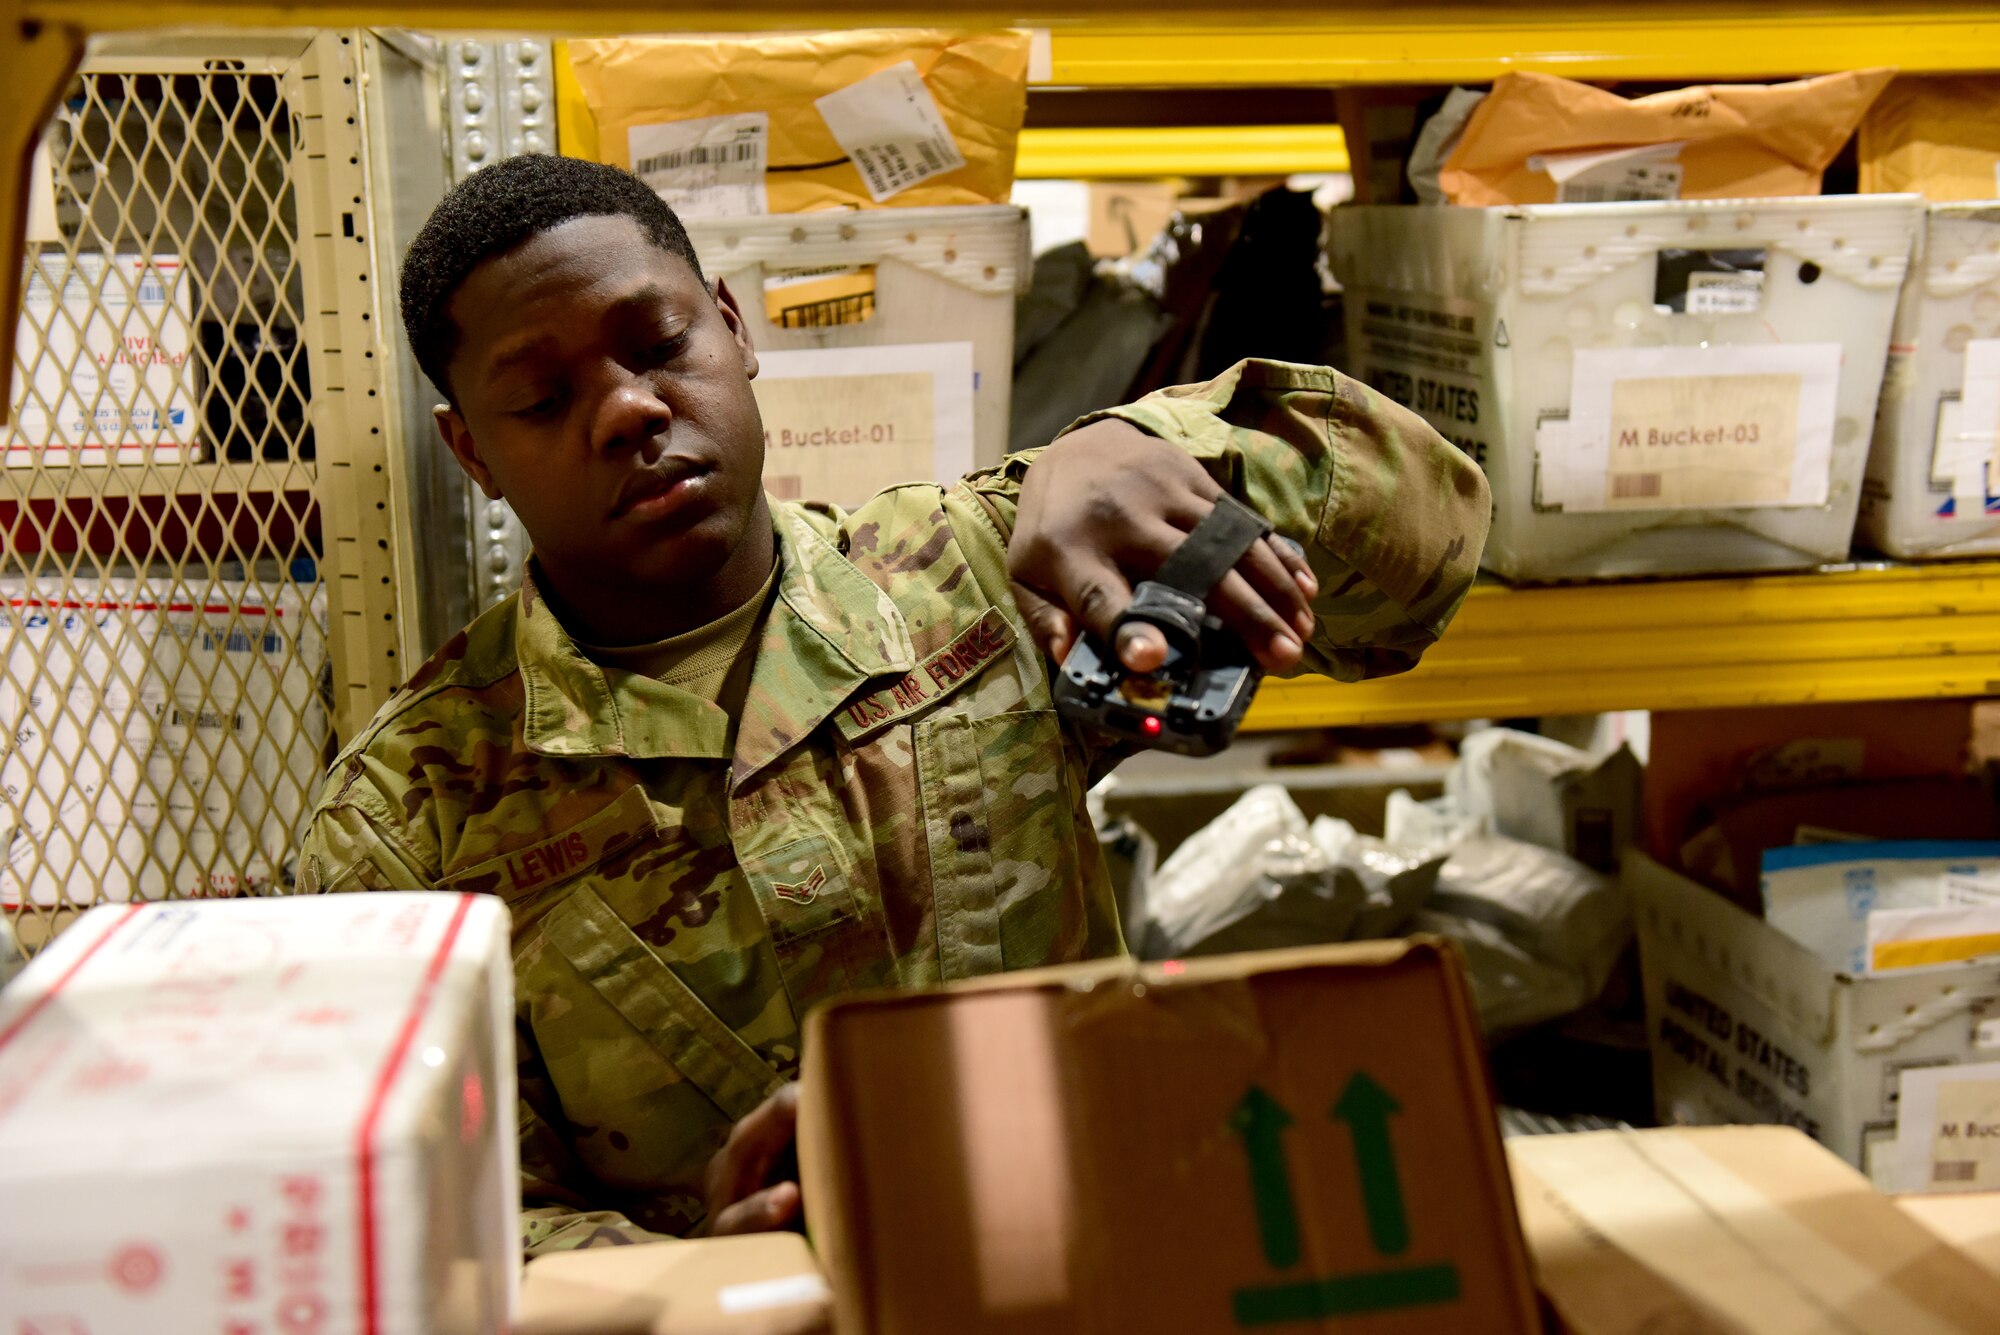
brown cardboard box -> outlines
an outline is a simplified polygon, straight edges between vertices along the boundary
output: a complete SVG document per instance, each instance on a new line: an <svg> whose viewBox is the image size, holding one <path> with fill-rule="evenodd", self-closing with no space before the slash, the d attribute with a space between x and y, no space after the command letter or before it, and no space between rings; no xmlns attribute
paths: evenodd
<svg viewBox="0 0 2000 1335"><path fill-rule="evenodd" d="M1086 243L1092 255L1099 258L1128 256L1146 251L1180 209L1179 189L1172 183L1157 181L1099 181L1089 185L1089 216Z"/></svg>
<svg viewBox="0 0 2000 1335"><path fill-rule="evenodd" d="M1458 960L1444 941L1417 939L1141 965L1126 959L1004 976L928 992L868 995L819 1008L808 1018L800 1143L809 1226L834 1291L840 1335L1056 1335L1159 1331L1188 1335L1261 1328L1368 1335L1519 1333L1538 1330L1480 1045Z"/></svg>
<svg viewBox="0 0 2000 1335"><path fill-rule="evenodd" d="M1405 202L1405 165L1420 127L1419 116L1426 102L1437 97L1437 90L1425 87L1358 86L1335 90L1336 111L1350 155L1354 202L1361 204L1393 204Z"/></svg>
<svg viewBox="0 0 2000 1335"><path fill-rule="evenodd" d="M1654 712L1643 796L1647 847L1653 857L1671 863L1700 824L1698 810L1732 797L1859 781L1964 775L1973 722L1973 703L1963 699Z"/></svg>
<svg viewBox="0 0 2000 1335"><path fill-rule="evenodd" d="M1996 1279L2000 1279L2000 1191L1927 1195L1923 1194L1904 1195L1894 1198L1899 1208L1955 1247Z"/></svg>
<svg viewBox="0 0 2000 1335"><path fill-rule="evenodd" d="M1725 894L1734 903L1752 913L1762 914L1762 856L1766 850L1795 845L1802 830L1874 840L2000 840L2000 809L1981 785L1967 778L1937 778L1834 785L1758 795L1717 804L1713 821L1681 847L1678 868Z"/></svg>
<svg viewBox="0 0 2000 1335"><path fill-rule="evenodd" d="M805 1240L792 1232L590 1249L545 1255L529 1262L524 1276L519 1316L511 1335L823 1335L829 1328L830 1303L827 1290Z"/></svg>
<svg viewBox="0 0 2000 1335"><path fill-rule="evenodd" d="M1541 1291L1566 1335L1760 1335L1781 1331L1810 1335L1963 1335L2000 1330L2000 1282L1907 1215L1839 1159L1795 1129L1772 1127L1709 1127L1518 1138L1508 1145L1525 1230Z"/></svg>

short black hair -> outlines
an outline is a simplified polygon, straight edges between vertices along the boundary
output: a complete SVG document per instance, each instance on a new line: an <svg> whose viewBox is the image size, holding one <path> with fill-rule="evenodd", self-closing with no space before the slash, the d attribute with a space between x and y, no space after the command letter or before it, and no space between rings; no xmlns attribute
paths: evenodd
<svg viewBox="0 0 2000 1335"><path fill-rule="evenodd" d="M399 298L406 332L421 368L450 402L457 403L446 373L461 334L447 310L451 298L477 265L573 218L621 214L632 218L656 247L685 261L700 279L702 268L680 219L644 182L624 169L574 158L535 154L507 158L472 173L444 195L404 255Z"/></svg>

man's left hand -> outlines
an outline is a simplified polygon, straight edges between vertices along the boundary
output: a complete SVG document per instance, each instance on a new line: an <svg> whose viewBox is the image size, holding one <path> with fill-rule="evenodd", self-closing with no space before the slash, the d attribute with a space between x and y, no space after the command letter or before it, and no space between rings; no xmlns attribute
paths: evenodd
<svg viewBox="0 0 2000 1335"><path fill-rule="evenodd" d="M1079 627L1103 641L1132 598L1133 584L1150 577L1213 507L1222 490L1192 456L1120 419L1106 418L1077 429L1045 450L1025 473L1008 558L1015 596L1038 643L1058 663L1064 658ZM1266 538L1256 542L1209 596L1209 608L1240 637L1266 671L1283 671L1296 665L1315 624L1309 605L1318 585L1303 557ZM1151 672L1163 664L1168 646L1157 628L1137 622L1125 628L1115 649L1128 671Z"/></svg>

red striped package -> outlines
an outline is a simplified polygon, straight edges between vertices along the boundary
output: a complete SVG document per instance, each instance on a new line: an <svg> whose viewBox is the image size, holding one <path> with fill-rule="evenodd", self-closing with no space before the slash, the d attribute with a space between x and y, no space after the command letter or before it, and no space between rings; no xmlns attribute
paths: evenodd
<svg viewBox="0 0 2000 1335"><path fill-rule="evenodd" d="M158 1335L413 1335L504 1330L518 1283L515 1081L508 915L498 900L466 894L370 894L102 906L84 916L39 955L0 999L0 1329Z"/></svg>

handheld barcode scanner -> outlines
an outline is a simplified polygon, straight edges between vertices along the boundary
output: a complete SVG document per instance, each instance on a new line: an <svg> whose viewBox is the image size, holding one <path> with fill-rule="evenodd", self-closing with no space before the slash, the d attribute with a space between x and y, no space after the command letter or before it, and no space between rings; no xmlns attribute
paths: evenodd
<svg viewBox="0 0 2000 1335"><path fill-rule="evenodd" d="M1153 579L1138 584L1132 603L1111 628L1114 647L1124 626L1136 619L1158 627L1167 640L1167 658L1155 673L1135 673L1126 668L1113 650L1089 635L1079 636L1063 663L1055 685L1055 703L1063 713L1138 746L1193 756L1213 755L1229 746L1263 675L1242 641L1206 610L1205 597L1257 540L1273 532L1267 520L1226 494L1165 561Z"/></svg>

